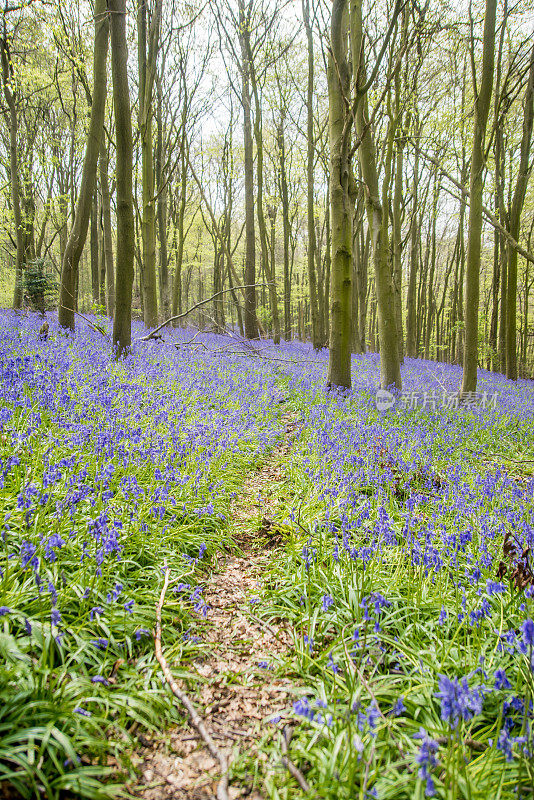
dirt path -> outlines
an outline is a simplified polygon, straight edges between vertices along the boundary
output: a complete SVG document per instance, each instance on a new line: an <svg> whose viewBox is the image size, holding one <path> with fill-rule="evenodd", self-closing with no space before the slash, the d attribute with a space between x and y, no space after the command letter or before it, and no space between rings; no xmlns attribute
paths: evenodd
<svg viewBox="0 0 534 800"><path fill-rule="evenodd" d="M273 548L280 546L280 536L273 522L279 522L275 486L283 480L283 462L299 430L299 424L288 414L284 419L287 437L260 470L249 475L244 483L240 497L232 505L231 535L243 552L240 556L226 556L219 572L213 575L206 585L204 596L210 608L208 619L211 624L204 639L210 644L207 654L196 659L192 665L204 682L195 694L189 693L218 747L233 762L243 752L254 758L257 742L270 726L269 722L287 708L292 682L288 679L275 679L270 672L271 661L290 647L290 633L278 624L266 624L253 614L262 574L272 556ZM131 791L133 796L150 800L161 800L172 797L176 800L206 800L214 797L219 776L218 766L189 724L170 732L161 743L149 745L138 753L142 776L140 783ZM259 790L250 788L251 781L245 780L242 785L229 785L229 798L247 797L251 800L263 800Z"/></svg>

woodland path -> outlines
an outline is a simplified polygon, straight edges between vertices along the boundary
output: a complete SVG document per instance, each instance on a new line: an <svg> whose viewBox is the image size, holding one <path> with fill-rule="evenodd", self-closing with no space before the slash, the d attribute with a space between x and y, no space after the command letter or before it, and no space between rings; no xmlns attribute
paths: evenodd
<svg viewBox="0 0 534 800"><path fill-rule="evenodd" d="M291 633L278 623L267 624L254 615L254 605L262 576L282 540L276 526L278 511L275 486L284 480L283 461L298 434L300 426L293 415L287 414L281 418L285 425L285 438L259 470L249 474L245 480L240 495L232 504L231 536L240 551L239 555L225 554L220 555L219 568L206 583L204 596L209 607L208 628L204 637L207 649L190 664L201 679L195 692L178 681L179 686L187 692L220 751L232 762L245 752L261 777L265 768L257 762L268 758L256 750L257 743L270 727L269 721L285 710L290 702L290 690L295 682L287 678L274 678L267 667L275 656L283 655L291 645ZM215 797L220 774L218 761L212 757L194 728L187 724L171 731L138 751L136 758L142 776L137 786L129 788L131 796L151 800L207 800ZM227 794L232 800L246 796L250 800L264 800L259 788L252 788L253 773L242 781L230 782Z"/></svg>

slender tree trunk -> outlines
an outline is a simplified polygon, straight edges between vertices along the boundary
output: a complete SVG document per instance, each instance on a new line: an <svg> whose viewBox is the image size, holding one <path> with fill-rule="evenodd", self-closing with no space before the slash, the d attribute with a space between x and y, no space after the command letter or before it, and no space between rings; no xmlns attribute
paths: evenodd
<svg viewBox="0 0 534 800"><path fill-rule="evenodd" d="M302 0L302 9L307 41L308 73L306 102L307 114L307 224L308 236L307 253L308 279L310 296L312 343L315 350L319 350L324 344L320 336L319 310L317 294L317 283L315 267L315 252L316 248L315 231L314 186L314 161L315 157L313 101L314 95L314 58L313 33L310 18L310 0Z"/></svg>
<svg viewBox="0 0 534 800"><path fill-rule="evenodd" d="M250 74L255 102L255 109L254 132L256 142L257 204L258 228L259 226L264 281L269 284L269 300L275 344L280 342L280 331L278 311L278 303L274 272L271 276L268 237L263 204L263 170L264 157L262 119L262 110L255 73L253 68L250 50L248 51ZM266 305L265 298L262 303ZM247 39L247 47L250 44ZM261 290L265 292L265 286Z"/></svg>
<svg viewBox="0 0 534 800"><path fill-rule="evenodd" d="M288 189L285 159L284 117L283 115L278 127L277 137L279 161L280 181L282 204L283 238L284 282L284 337L287 342L291 339L291 295L290 268L290 229Z"/></svg>
<svg viewBox="0 0 534 800"><path fill-rule="evenodd" d="M142 218L141 223L142 237L143 293L144 322L148 328L157 327L158 315L156 265L156 228L153 144L153 90L155 77L161 6L161 0L157 0L150 28L149 42L147 42L147 0L140 0L138 7L138 56L139 78L139 125L142 167Z"/></svg>
<svg viewBox="0 0 534 800"><path fill-rule="evenodd" d="M167 317L170 309L167 236L167 198L166 177L163 173L164 147L163 142L162 94L161 79L157 85L157 137L156 160L156 183L158 191L157 204L157 221L159 237L159 267L161 304L163 309L164 317Z"/></svg>
<svg viewBox="0 0 534 800"><path fill-rule="evenodd" d="M249 55L250 49L250 22L245 12L243 0L239 0L240 41L242 57L241 69L242 73L242 91L241 100L243 109L244 131L245 225L246 248L245 265L245 284L249 287L245 291L244 325L246 339L258 339L258 326L256 312L256 290L253 286L256 282L255 249L254 186L253 141L251 116L250 71Z"/></svg>
<svg viewBox="0 0 534 800"><path fill-rule="evenodd" d="M275 236L275 231L277 211L276 206L270 206L268 210L271 226L271 262L269 278L270 303L273 315L273 339L275 344L279 344L280 340L280 322L278 310L278 304L276 282L276 259Z"/></svg>
<svg viewBox="0 0 534 800"><path fill-rule="evenodd" d="M369 122L367 93L363 93L356 115L356 129L361 141L359 152L360 166L366 189L366 199L367 215L373 251L375 281L377 300L380 358L381 384L382 390L394 386L400 390L402 386L399 353L395 299L389 255L388 216L388 196L393 148L393 142L390 136L387 148L385 174L382 190L382 199L380 195L376 151L372 130ZM351 0L351 35L353 63L358 63L358 84L365 82L366 71L364 62L361 5L361 0Z"/></svg>
<svg viewBox="0 0 534 800"><path fill-rule="evenodd" d="M24 256L24 236L21 209L20 184L18 149L18 117L15 96L13 90L13 71L8 43L4 32L0 39L3 85L4 94L9 111L9 135L10 171L11 198L15 228L16 246L15 271L15 285L13 301L13 308L18 309L22 307L23 292L22 285L22 280Z"/></svg>
<svg viewBox="0 0 534 800"><path fill-rule="evenodd" d="M413 187L413 201L410 240L410 265L407 298L406 347L407 357L417 358L417 305L416 300L417 274L419 259L419 240L420 234L418 204L419 160L419 151L416 149L414 160ZM421 129L418 121L415 126L416 137Z"/></svg>
<svg viewBox="0 0 534 800"><path fill-rule="evenodd" d="M91 209L90 228L90 251L91 281L92 297L93 303L98 304L100 299L99 294L99 213L98 192L95 188Z"/></svg>
<svg viewBox="0 0 534 800"><path fill-rule="evenodd" d="M430 350L434 311L435 310L434 289L434 279L436 264L436 227L440 186L437 172L434 173L434 194L432 206L431 250L430 257L430 266L427 293L427 310L425 334L425 359L430 360Z"/></svg>
<svg viewBox="0 0 534 800"><path fill-rule="evenodd" d="M181 162L180 187L180 197L177 222L177 242L175 268L173 291L172 316L175 316L182 312L182 271L185 236L185 230L184 225L187 197L187 173L186 168L187 164L186 151L187 143L184 130L180 156Z"/></svg>
<svg viewBox="0 0 534 800"><path fill-rule="evenodd" d="M330 159L330 198L332 231L331 246L332 252L330 326L328 387L351 388L351 356L352 258L351 250L352 230L352 217L349 193L349 164L348 139L345 128L346 116L345 98L349 96L350 77L347 59L346 32L346 0L334 0L332 7L331 34L331 47L328 60L329 122Z"/></svg>
<svg viewBox="0 0 534 800"><path fill-rule="evenodd" d="M319 339L321 343L321 347L324 347L326 342L325 313L325 282L324 265L322 255L322 239L320 233L319 219L315 217L315 254L317 281L317 293L319 324Z"/></svg>
<svg viewBox="0 0 534 800"><path fill-rule="evenodd" d="M395 177L395 185L393 205L393 237L394 271L395 309L396 316L399 356L400 362L403 363L404 357L404 344L402 310L402 284L403 280L402 267L402 235L401 224L403 185L403 159L404 147L402 137L398 137L396 144Z"/></svg>
<svg viewBox="0 0 534 800"><path fill-rule="evenodd" d="M116 295L113 334L113 341L118 357L125 355L131 346L131 309L134 272L135 234L133 208L133 190L132 186L133 160L132 127L127 69L128 55L126 33L126 0L108 0L108 6L111 13L111 39L113 92L116 127L117 236L116 273Z"/></svg>
<svg viewBox="0 0 534 800"><path fill-rule="evenodd" d="M519 169L513 196L510 215L510 233L515 240L519 241L521 216L531 169L530 158L531 143L534 119L534 45L531 54L529 76L523 106L523 128L520 149L520 158ZM506 377L512 380L517 380L516 304L517 286L517 250L508 243L508 274L506 324Z"/></svg>
<svg viewBox="0 0 534 800"><path fill-rule="evenodd" d="M114 263L110 193L109 180L109 160L108 147L103 138L100 150L99 168L100 176L100 182L102 197L102 209L104 240L106 287L107 313L109 317L113 317L114 313L115 295L115 286Z"/></svg>
<svg viewBox="0 0 534 800"><path fill-rule="evenodd" d="M331 267L331 249L330 245L331 239L331 218L330 187L328 179L326 186L325 221L325 236L327 245L325 249L324 280L324 313L325 317L324 321L325 329L325 333L328 333L330 326L330 311L329 307L330 299Z"/></svg>
<svg viewBox="0 0 534 800"><path fill-rule="evenodd" d="M98 279L99 305L105 310L107 305L106 298L106 263L105 240L103 222L103 215L102 204L100 201L99 206L98 231Z"/></svg>
<svg viewBox="0 0 534 800"><path fill-rule="evenodd" d="M93 75L93 92L90 123L84 159L81 183L73 225L67 244L63 260L59 304L59 323L61 327L75 331L75 320L76 288L79 263L86 240L96 182L100 146L103 134L107 88L107 60L109 33L109 17L107 13L106 0L95 0L95 21Z"/></svg>
<svg viewBox="0 0 534 800"><path fill-rule="evenodd" d="M485 165L484 148L486 130L493 84L496 10L497 0L486 0L486 11L484 25L482 71L479 90L475 100L475 126L471 162L470 188L469 227L465 282L465 337L461 396L477 390L479 288L481 252L483 182L483 174Z"/></svg>

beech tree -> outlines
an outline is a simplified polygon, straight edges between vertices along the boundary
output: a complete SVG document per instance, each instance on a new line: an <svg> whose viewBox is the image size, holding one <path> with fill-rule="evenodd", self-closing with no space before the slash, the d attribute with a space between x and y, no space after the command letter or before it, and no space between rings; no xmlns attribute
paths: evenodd
<svg viewBox="0 0 534 800"><path fill-rule="evenodd" d="M126 34L126 0L107 0L111 18L111 53L114 109L115 115L116 139L117 219L117 244L115 289L116 293L113 332L113 342L118 357L127 353L131 345L131 310L135 240L133 209L133 189L132 185L133 159L132 126L127 68L128 60L128 52Z"/></svg>
<svg viewBox="0 0 534 800"><path fill-rule="evenodd" d="M82 176L73 226L68 240L63 258L59 304L59 325L73 331L75 327L76 292L79 264L87 235L96 183L98 162L103 133L107 87L107 60L109 33L109 17L107 11L106 0L95 0L94 23L93 89L90 124L87 139Z"/></svg>
<svg viewBox="0 0 534 800"><path fill-rule="evenodd" d="M477 87L476 75L472 74L475 90L474 128L471 158L470 181L469 230L466 259L465 280L465 336L461 395L476 391L477 381L478 351L478 322L482 224L483 176L485 165L485 137L493 87L494 53L496 14L497 0L486 0L486 10L484 24L482 67L479 86Z"/></svg>

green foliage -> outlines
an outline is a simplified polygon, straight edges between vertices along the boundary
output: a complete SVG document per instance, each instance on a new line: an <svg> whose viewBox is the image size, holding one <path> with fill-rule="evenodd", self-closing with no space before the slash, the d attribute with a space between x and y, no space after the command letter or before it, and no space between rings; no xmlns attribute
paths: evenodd
<svg viewBox="0 0 534 800"><path fill-rule="evenodd" d="M51 272L51 265L44 259L40 258L33 261L28 262L22 272L21 281L23 296L27 297L29 301L34 309L43 313L46 309L55 305L57 298L59 288L59 284L53 278Z"/></svg>

